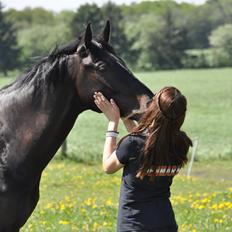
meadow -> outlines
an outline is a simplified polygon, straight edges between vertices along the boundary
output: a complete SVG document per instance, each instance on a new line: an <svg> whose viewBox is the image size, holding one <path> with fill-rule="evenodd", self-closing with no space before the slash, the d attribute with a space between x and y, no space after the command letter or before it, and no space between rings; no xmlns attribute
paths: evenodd
<svg viewBox="0 0 232 232"><path fill-rule="evenodd" d="M101 232L114 232L116 227L117 210L121 176L121 172L111 175L107 175L102 172L101 165L92 165L78 164L72 161L68 161L54 160L48 167L43 175L41 186L41 196L40 201L35 211L22 230L24 232L39 232L43 231L74 232L80 231ZM207 178L197 177L193 177L187 178L183 173L174 179L171 199L179 226L181 232L216 232L232 231L232 190L231 179L215 179L208 175ZM218 163L218 161L211 166L223 166L229 173L232 163Z"/></svg>
<svg viewBox="0 0 232 232"><path fill-rule="evenodd" d="M199 138L199 144L197 155L198 162L194 162L192 175L189 179L185 176L186 168L174 180L171 199L179 226L180 232L213 231L232 231L232 179L231 175L232 159L232 78L232 69L195 70L167 71L148 73L138 73L137 77L155 92L164 86L171 85L178 87L188 99L188 110L186 120L183 128L191 138ZM68 137L68 159L62 160L60 154L49 164L43 175L41 186L41 196L40 201L35 211L24 227L22 231L62 231L92 231L107 232L115 231L117 212L117 205L119 193L121 173L107 175L102 172L100 163L107 122L103 115L88 111L80 115L73 129ZM0 86L12 81L16 74L12 73L10 78L0 78ZM123 136L126 132L122 125L119 126L120 136Z"/></svg>
<svg viewBox="0 0 232 232"><path fill-rule="evenodd" d="M188 109L186 118L183 129L188 133L191 138L198 138L199 142L198 153L198 159L203 160L219 158L222 159L232 159L232 108L232 69L212 69L210 70L199 70L165 71L149 73L138 73L136 76L149 87L154 92L165 86L175 86L181 90L188 100ZM75 126L68 139L69 145L69 153L73 158L73 155L81 161L91 162L101 159L101 151L105 133L106 125L106 120L99 114L88 111L80 115ZM122 125L119 132L122 136L126 133Z"/></svg>

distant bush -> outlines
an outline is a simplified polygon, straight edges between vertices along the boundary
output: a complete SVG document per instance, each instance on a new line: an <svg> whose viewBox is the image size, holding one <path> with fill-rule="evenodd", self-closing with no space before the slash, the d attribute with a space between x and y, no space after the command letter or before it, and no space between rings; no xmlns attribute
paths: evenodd
<svg viewBox="0 0 232 232"><path fill-rule="evenodd" d="M212 46L215 58L218 60L218 65L229 66L231 66L232 64L232 24L227 24L220 26L214 30L212 32L209 38L211 46Z"/></svg>
<svg viewBox="0 0 232 232"><path fill-rule="evenodd" d="M185 55L182 59L182 64L184 68L212 68L223 67L227 67L232 65L232 60L229 55L229 54L225 52L222 48L209 48L207 49L195 49L187 50L185 51Z"/></svg>
<svg viewBox="0 0 232 232"><path fill-rule="evenodd" d="M188 50L185 52L185 56L183 56L182 61L183 67L186 68L205 68L209 67L209 64L207 62L207 56L204 51L203 49L191 49L193 50Z"/></svg>

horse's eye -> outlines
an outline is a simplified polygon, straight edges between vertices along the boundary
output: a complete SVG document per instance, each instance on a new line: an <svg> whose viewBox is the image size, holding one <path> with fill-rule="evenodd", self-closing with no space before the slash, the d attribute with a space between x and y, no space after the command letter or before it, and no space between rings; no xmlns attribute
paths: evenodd
<svg viewBox="0 0 232 232"><path fill-rule="evenodd" d="M88 56L88 52L85 47L82 47L79 52L79 55L83 58Z"/></svg>
<svg viewBox="0 0 232 232"><path fill-rule="evenodd" d="M80 51L80 55L83 59L84 58L88 56L88 52L86 50L81 52Z"/></svg>

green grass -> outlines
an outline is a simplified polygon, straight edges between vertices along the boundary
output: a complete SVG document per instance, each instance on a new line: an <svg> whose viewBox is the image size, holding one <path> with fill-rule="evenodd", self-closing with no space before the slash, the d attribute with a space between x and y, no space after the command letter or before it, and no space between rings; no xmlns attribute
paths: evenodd
<svg viewBox="0 0 232 232"><path fill-rule="evenodd" d="M110 232L115 231L120 184L121 172L113 175L107 175L102 172L101 165L92 165L78 164L74 162L54 160L48 167L43 175L41 185L41 197L38 206L22 230L24 232L33 231L31 232L52 231L66 232L75 231L87 231ZM188 178L182 175L178 175L174 180L171 199L179 226L181 232L192 232L196 231L203 232L221 232L232 231L232 189L231 180L221 180L212 176L208 175L208 178L194 177ZM221 169L222 162L212 162L212 164L209 168L205 162L195 164L194 168L203 171L208 170ZM226 165L231 167L232 161L227 161ZM230 172L226 173L229 177ZM203 164L206 166L202 169Z"/></svg>
<svg viewBox="0 0 232 232"><path fill-rule="evenodd" d="M201 232L232 231L232 187L231 183L232 149L232 122L231 118L232 112L232 69L216 69L212 70L191 70L142 73L136 75L155 92L164 86L171 85L177 86L186 96L188 100L188 111L184 128L191 137L198 137L200 144L198 150L198 157L201 162L195 162L192 171L194 177L188 178L184 176L186 169L182 170L182 174L175 178L172 188L172 201L178 224L181 232ZM114 175L104 175L99 164L105 136L106 122L102 115L87 111L79 116L75 125L68 138L68 155L71 160L65 160L55 159L51 162L43 175L41 185L41 196L38 206L22 230L24 232L56 231L63 232L89 231L110 232L115 231L121 172ZM0 86L4 85L14 80L14 72L9 79L0 78ZM125 129L120 124L120 134L125 135ZM71 161L72 159L84 163L78 163Z"/></svg>
<svg viewBox="0 0 232 232"><path fill-rule="evenodd" d="M198 155L199 159L217 158L230 159L232 158L232 99L232 69L215 69L213 70L195 70L171 71L136 74L141 80L149 86L152 91L157 91L164 86L172 85L178 87L188 99L188 110L183 129L193 138L197 137L199 141ZM89 159L93 160L101 157L99 150L101 151L106 127L106 121L102 116L92 112L84 112L79 118L69 137L69 151L84 160ZM120 131L122 135L126 132L121 126Z"/></svg>
<svg viewBox="0 0 232 232"><path fill-rule="evenodd" d="M140 80L150 87L153 92L157 91L162 87L172 85L178 87L188 99L188 110L183 129L193 138L195 137L199 138L198 158L203 159L214 158L232 159L232 122L231 118L232 114L232 68L226 68L224 69L187 70L175 71L163 71L148 73L138 73L137 76ZM68 138L68 155L77 160L87 162L94 162L100 160L106 126L106 121L103 116L90 111L86 111L79 116L75 125ZM0 78L0 84L1 86L12 80L16 73L10 73L10 79ZM121 136L126 133L122 125L120 128Z"/></svg>

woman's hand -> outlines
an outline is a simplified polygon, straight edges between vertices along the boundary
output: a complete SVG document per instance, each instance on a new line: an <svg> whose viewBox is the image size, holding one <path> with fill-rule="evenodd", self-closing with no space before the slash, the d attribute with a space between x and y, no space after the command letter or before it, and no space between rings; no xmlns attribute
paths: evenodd
<svg viewBox="0 0 232 232"><path fill-rule="evenodd" d="M107 118L110 121L115 122L119 122L120 116L120 111L118 107L113 99L110 99L110 101L107 100L101 92L95 92L94 95L94 101L97 106L103 113Z"/></svg>

